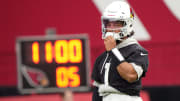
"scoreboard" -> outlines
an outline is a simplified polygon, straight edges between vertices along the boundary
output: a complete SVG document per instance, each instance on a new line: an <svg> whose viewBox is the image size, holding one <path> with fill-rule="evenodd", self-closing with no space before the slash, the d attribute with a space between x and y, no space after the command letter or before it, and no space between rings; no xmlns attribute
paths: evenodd
<svg viewBox="0 0 180 101"><path fill-rule="evenodd" d="M69 89L76 92L86 92L90 90L90 86L89 71L90 66L89 59L90 61L89 52L89 43L88 36L85 34L77 34L79 35L73 34L75 35L64 35L46 36L42 36L18 37L16 41L17 66L18 78L18 88L20 92L24 94L33 93L51 93L64 92L64 90L68 88Z"/></svg>

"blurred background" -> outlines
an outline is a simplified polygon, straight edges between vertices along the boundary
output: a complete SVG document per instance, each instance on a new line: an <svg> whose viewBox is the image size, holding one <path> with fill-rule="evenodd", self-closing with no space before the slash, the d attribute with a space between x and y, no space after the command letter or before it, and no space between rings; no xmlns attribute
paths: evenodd
<svg viewBox="0 0 180 101"><path fill-rule="evenodd" d="M46 29L52 28L56 30L56 35L61 35L86 34L88 38L89 42L89 50L88 54L90 55L89 60L89 73L90 75L96 58L99 55L104 51L104 47L103 42L101 38L101 15L104 8L107 4L116 0L46 0L1 0L0 3L0 62L0 101L37 101L41 100L48 101L52 100L55 101L63 101L62 96L57 93L45 94L36 94L36 92L29 94L21 94L17 88L18 84L17 62L16 45L16 41L17 37L26 36L46 36ZM127 0L135 12L135 23L134 25L136 33L135 34L135 38L138 39L139 43L146 48L149 52L150 65L146 77L142 80L143 89L141 95L145 101L180 101L179 90L180 92L180 29L180 0ZM89 92L73 93L73 101L91 101L91 90L87 91Z"/></svg>

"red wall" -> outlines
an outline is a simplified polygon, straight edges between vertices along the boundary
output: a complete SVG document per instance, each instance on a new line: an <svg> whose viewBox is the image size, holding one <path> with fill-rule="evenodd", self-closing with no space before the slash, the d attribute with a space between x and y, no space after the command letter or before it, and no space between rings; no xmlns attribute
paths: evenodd
<svg viewBox="0 0 180 101"><path fill-rule="evenodd" d="M45 29L51 27L57 28L57 34L69 34L88 33L90 41L91 66L93 66L95 59L104 49L103 43L101 39L101 30L100 13L92 1L93 0L80 0L76 1L72 0L0 0L0 10L1 14L0 19L0 47L0 86L16 86L17 81L16 74L16 64L15 41L17 36L41 35L45 35ZM134 9L151 36L151 40L147 41L142 41L140 42L143 46L149 50L150 63L149 70L147 74L147 78L143 79L143 85L147 86L158 85L180 85L179 74L180 67L179 69L180 61L179 63L180 53L180 31L178 30L180 25L180 21L176 18L172 14L162 1L164 0L128 0Z"/></svg>

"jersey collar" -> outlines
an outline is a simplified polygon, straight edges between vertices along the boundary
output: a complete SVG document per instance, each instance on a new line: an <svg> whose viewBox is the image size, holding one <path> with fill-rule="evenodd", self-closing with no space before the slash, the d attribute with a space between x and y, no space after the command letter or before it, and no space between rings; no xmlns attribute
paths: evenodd
<svg viewBox="0 0 180 101"><path fill-rule="evenodd" d="M116 48L122 48L128 46L132 44L139 44L136 39L132 38L134 37L130 37L126 39L117 45Z"/></svg>

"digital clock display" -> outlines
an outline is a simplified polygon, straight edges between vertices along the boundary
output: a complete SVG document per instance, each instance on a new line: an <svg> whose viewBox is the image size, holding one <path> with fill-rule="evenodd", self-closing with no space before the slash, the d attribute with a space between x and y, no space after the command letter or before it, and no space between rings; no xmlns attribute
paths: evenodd
<svg viewBox="0 0 180 101"><path fill-rule="evenodd" d="M89 69L89 48L88 39L87 35L83 34L81 35L68 35L54 36L48 37L44 36L28 37L21 37L17 38L16 46L18 70L18 86L19 90L23 93L30 93L35 92L39 93L58 92L64 92L65 89L70 89L73 91L81 92L88 91L90 90L89 73L88 67Z"/></svg>

